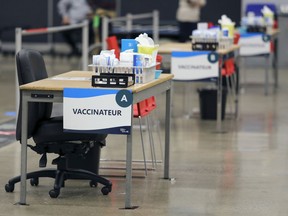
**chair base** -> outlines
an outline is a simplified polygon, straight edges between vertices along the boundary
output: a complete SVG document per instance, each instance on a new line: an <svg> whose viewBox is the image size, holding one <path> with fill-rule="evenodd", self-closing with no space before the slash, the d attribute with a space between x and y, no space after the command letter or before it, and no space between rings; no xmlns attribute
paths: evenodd
<svg viewBox="0 0 288 216"><path fill-rule="evenodd" d="M26 175L27 180L30 179L30 184L33 186L38 186L40 177L45 177L54 178L55 180L53 189L49 191L49 194L51 198L56 198L59 196L61 187L64 187L65 183L65 180L70 179L85 179L90 180L90 187L97 187L97 182L105 186L101 189L102 194L105 195L110 194L108 193L112 191L112 183L108 180L92 172L86 170L80 169L63 169L62 167L60 170L58 166L58 169L46 169L38 171L31 172ZM6 192L13 192L15 187L15 184L21 181L21 176L19 175L9 180L5 187Z"/></svg>

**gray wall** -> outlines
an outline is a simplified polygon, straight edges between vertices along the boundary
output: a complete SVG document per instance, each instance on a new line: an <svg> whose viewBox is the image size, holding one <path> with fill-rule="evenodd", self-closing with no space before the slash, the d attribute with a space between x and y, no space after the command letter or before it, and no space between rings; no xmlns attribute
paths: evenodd
<svg viewBox="0 0 288 216"><path fill-rule="evenodd" d="M286 0L242 0L242 10L243 12L246 6L246 4L251 3L273 3L277 5L284 4L288 4L288 1Z"/></svg>
<svg viewBox="0 0 288 216"><path fill-rule="evenodd" d="M280 31L279 40L279 66L282 67L287 67L288 65L288 17L279 17L279 28L281 32ZM284 4L288 4L288 0L267 0L263 1L259 0L242 0L242 15L245 10L246 4L251 3L272 3L279 7L279 5ZM247 59L247 64L251 66L258 66L263 64L263 60L261 59L251 59Z"/></svg>
<svg viewBox="0 0 288 216"><path fill-rule="evenodd" d="M27 26L30 28L42 27L47 25L47 5L48 1L54 1L54 25L60 25L60 18L57 12L56 5L59 0L25 0L25 4L19 4L19 0L9 0L2 4L0 8L0 29L4 27L10 26L12 27L10 31L6 31L1 35L0 35L3 42L8 41L14 42L14 27L19 26L23 27ZM240 10L244 11L246 4L250 2L257 3L257 2L261 3L265 2L269 3L273 3L279 6L281 4L288 4L288 0L242 0L242 8L240 0L207 0L207 6L203 9L202 18L206 21L217 21L220 15L224 13L231 17L237 22L241 16ZM122 0L122 7L121 9L122 13L131 12L147 12L147 10L156 9L160 9L160 16L162 23L175 23L175 13L177 8L178 0ZM287 57L288 59L288 17L279 17L279 25L281 32L279 38L279 66L288 66ZM23 40L26 41L47 41L47 36L34 36ZM262 64L261 58L260 60L252 60L247 64L254 65ZM55 33L54 38L57 41L61 40L61 35ZM18 8L14 6L18 4Z"/></svg>
<svg viewBox="0 0 288 216"><path fill-rule="evenodd" d="M121 0L121 15L125 15L127 13L145 13L149 12L154 9L159 10L160 14L160 22L163 24L177 24L176 17L176 11L178 7L178 0ZM222 14L226 14L233 20L237 23L239 23L240 17L241 0L206 0L207 4L202 10L201 15L201 20L211 22L217 24L218 19L220 18Z"/></svg>
<svg viewBox="0 0 288 216"><path fill-rule="evenodd" d="M15 27L22 27L23 29L32 28L38 28L47 26L48 21L47 16L48 18L48 1L53 1L54 5L54 12L53 21L54 25L60 25L60 17L57 12L56 5L59 0L26 0L22 3L18 0L9 0L2 4L0 8L0 35L3 42L11 42L15 41ZM33 42L47 41L47 36L35 36L27 37L23 39L24 41ZM1 0L2 3L5 0ZM54 36L58 37L57 34Z"/></svg>

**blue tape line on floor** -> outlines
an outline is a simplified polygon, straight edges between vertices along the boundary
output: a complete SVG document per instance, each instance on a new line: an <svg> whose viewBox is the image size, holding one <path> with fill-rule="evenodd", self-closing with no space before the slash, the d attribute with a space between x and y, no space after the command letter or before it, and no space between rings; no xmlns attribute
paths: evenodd
<svg viewBox="0 0 288 216"><path fill-rule="evenodd" d="M10 144L16 141L15 136L16 131L15 130L15 119L8 121L1 124L0 125L0 147L2 147L6 145Z"/></svg>
<svg viewBox="0 0 288 216"><path fill-rule="evenodd" d="M16 116L16 112L12 111L9 111L4 113L6 117L7 116Z"/></svg>

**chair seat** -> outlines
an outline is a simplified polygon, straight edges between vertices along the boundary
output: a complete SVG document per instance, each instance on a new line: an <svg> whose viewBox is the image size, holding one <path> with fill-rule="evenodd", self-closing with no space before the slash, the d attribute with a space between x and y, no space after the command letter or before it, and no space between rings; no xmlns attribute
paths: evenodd
<svg viewBox="0 0 288 216"><path fill-rule="evenodd" d="M33 134L33 139L37 145L38 145L42 143L49 144L49 142L53 143L58 142L56 143L74 141L96 140L100 142L103 141L103 145L105 145L105 139L107 136L107 134L95 134L73 133L68 133L64 132L63 127L63 118L64 117L60 116L59 117L55 117L42 121L38 126L37 124L37 129L34 135Z"/></svg>

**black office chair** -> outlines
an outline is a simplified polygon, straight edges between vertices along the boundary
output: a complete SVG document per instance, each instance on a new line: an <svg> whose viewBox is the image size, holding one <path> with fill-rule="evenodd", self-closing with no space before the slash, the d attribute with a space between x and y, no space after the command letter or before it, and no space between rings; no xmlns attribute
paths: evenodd
<svg viewBox="0 0 288 216"><path fill-rule="evenodd" d="M33 186L38 186L40 177L49 177L55 179L54 188L49 192L50 198L55 198L59 196L61 187L64 187L65 180L70 179L85 179L90 180L90 187L96 187L98 182L105 186L101 189L102 195L107 195L112 189L112 183L106 179L98 175L98 169L94 172L82 169L75 169L68 167L72 164L70 160L75 160L76 156L83 161L83 158L89 154L89 150L96 152L100 152L101 147L105 145L106 134L92 134L70 133L63 133L63 117L51 117L53 103L41 103L29 103L28 118L28 139L33 138L35 145L27 145L37 153L42 155L42 156L39 162L39 167L46 167L47 161L46 153L55 153L60 156L52 161L52 164L57 165L57 169L46 169L33 172L27 174L27 179L30 179L30 184ZM21 85L46 78L48 77L43 57L38 51L23 49L16 54L16 61L19 85ZM21 141L21 95L20 97L20 103L16 129L16 139ZM5 185L6 192L13 192L15 183L20 182L20 176L17 176L9 180L8 184ZM97 162L99 165L100 155L95 155L99 158Z"/></svg>

